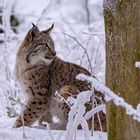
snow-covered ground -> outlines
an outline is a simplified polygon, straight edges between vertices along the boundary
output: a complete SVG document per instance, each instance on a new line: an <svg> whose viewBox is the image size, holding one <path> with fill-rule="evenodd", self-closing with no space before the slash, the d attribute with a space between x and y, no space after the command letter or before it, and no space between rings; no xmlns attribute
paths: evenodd
<svg viewBox="0 0 140 140"><path fill-rule="evenodd" d="M25 127L25 135L27 140L66 140L66 139L65 135L66 131L54 130L44 130L36 128L33 128ZM0 119L0 140L25 140L25 138L23 138L23 128L12 128L13 123L15 120L16 119L11 119L3 117L3 118ZM90 137L90 140L107 140L107 138L106 133L100 132L95 132L94 131L93 136ZM78 130L76 134L76 140L86 140L85 138L84 131L80 130Z"/></svg>
<svg viewBox="0 0 140 140"><path fill-rule="evenodd" d="M27 32L31 27L32 22L36 24L41 30L48 28L54 21L55 27L52 36L54 40L58 56L67 61L73 62L81 65L86 68L102 81L104 81L105 67L105 50L104 29L104 25L102 4L102 0L88 0L88 5L86 5L87 0L22 0L0 0L0 7L4 7L4 11L6 15L5 20L7 22L5 27L3 27L6 33L5 44L0 44L1 49L0 54L0 140L22 140L23 131L22 127L17 129L12 128L15 118L11 118L7 117L7 107L13 107L11 103L8 98L12 96L13 97L17 97L23 99L23 97L19 88L15 87L14 71L14 67L16 52L23 38ZM25 127L25 133L28 140L66 140L65 135L66 131L43 130L35 128L31 128ZM17 29L17 34L15 35L11 34L8 27L8 15L11 13L15 14L18 18L20 22L20 25ZM94 132L93 136L90 137L90 139L95 140L107 140L106 133L100 132ZM83 45L87 52L91 63L91 67L87 57L84 50L79 46L76 41L65 34L70 35L75 38ZM77 131L76 136L76 140L86 140L84 131ZM12 9L10 12L10 8Z"/></svg>

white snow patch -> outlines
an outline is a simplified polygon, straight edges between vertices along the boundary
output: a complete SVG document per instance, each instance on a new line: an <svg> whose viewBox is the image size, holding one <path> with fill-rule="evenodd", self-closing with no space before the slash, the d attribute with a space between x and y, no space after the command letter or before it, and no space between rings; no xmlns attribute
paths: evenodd
<svg viewBox="0 0 140 140"><path fill-rule="evenodd" d="M58 130L45 130L34 128L25 127L25 134L28 140L65 140L66 131ZM16 119L11 119L3 117L1 117L0 120L0 125L1 123L0 130L0 140L25 140L25 138L23 138L23 129L21 128L12 128L13 124L15 120ZM93 136L90 136L90 140L107 140L107 134L103 132L100 132L96 131ZM84 131L82 130L78 130L76 134L76 140L85 140Z"/></svg>
<svg viewBox="0 0 140 140"><path fill-rule="evenodd" d="M136 62L135 63L135 67L140 69L140 62L138 61Z"/></svg>

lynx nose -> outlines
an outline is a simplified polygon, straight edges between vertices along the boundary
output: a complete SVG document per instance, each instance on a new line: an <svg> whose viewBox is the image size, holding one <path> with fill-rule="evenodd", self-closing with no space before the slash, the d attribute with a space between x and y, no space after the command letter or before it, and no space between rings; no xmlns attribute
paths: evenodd
<svg viewBox="0 0 140 140"><path fill-rule="evenodd" d="M52 52L53 56L57 55L56 54L56 52Z"/></svg>
<svg viewBox="0 0 140 140"><path fill-rule="evenodd" d="M48 56L48 54L44 57L47 59L52 59L56 56L56 52L51 52Z"/></svg>

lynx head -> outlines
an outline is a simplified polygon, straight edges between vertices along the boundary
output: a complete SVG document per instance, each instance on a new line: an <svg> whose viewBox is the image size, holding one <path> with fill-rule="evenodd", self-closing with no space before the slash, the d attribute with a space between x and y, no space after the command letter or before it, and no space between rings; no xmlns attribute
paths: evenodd
<svg viewBox="0 0 140 140"><path fill-rule="evenodd" d="M28 64L35 65L42 64L49 65L56 55L56 52L54 47L54 43L51 37L50 38L50 33L52 30L54 26L54 24L52 24L52 26L48 29L43 31L39 31L38 27L33 24L33 26L28 33L25 38L26 42L26 44L24 43L25 48L26 46L26 55L25 59L27 60L25 60Z"/></svg>

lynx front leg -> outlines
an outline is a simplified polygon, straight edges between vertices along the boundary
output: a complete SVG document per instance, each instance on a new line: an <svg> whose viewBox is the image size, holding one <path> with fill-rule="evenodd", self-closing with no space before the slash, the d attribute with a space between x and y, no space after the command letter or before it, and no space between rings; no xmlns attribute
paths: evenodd
<svg viewBox="0 0 140 140"><path fill-rule="evenodd" d="M48 104L47 98L46 100L34 99L36 100L28 101L28 102L25 109L22 114L23 120L24 120L24 124L25 126L29 126L33 124L37 119L39 119L40 116L46 111ZM14 125L14 128L21 127L23 124L21 116L19 117L18 117Z"/></svg>
<svg viewBox="0 0 140 140"><path fill-rule="evenodd" d="M70 107L64 102L59 102L59 101L52 99L54 100L54 104L56 104L56 112L58 113L54 114L59 118L60 121L58 123L50 124L50 128L56 130L65 130L66 128L66 127L68 120L68 114L70 110ZM71 96L76 96L78 94L78 90L75 86L67 85L65 86L64 86L58 91L58 95L59 93L66 101L68 97Z"/></svg>
<svg viewBox="0 0 140 140"><path fill-rule="evenodd" d="M75 99L76 97L79 93L79 91L77 87L76 86L66 85L68 86L64 86L59 90L59 94L66 99L71 96L73 96ZM57 129L61 129L66 128L66 127L68 120L68 114L70 110L70 107L65 103L59 103L59 106L62 112L63 112L63 116L61 116L61 122L62 122L64 123L59 126L57 126ZM86 104L86 111L88 111L92 109L92 106L88 104ZM88 120L88 123L90 129L91 127L91 120L92 119ZM78 129L81 129L81 125L80 126L79 124Z"/></svg>

